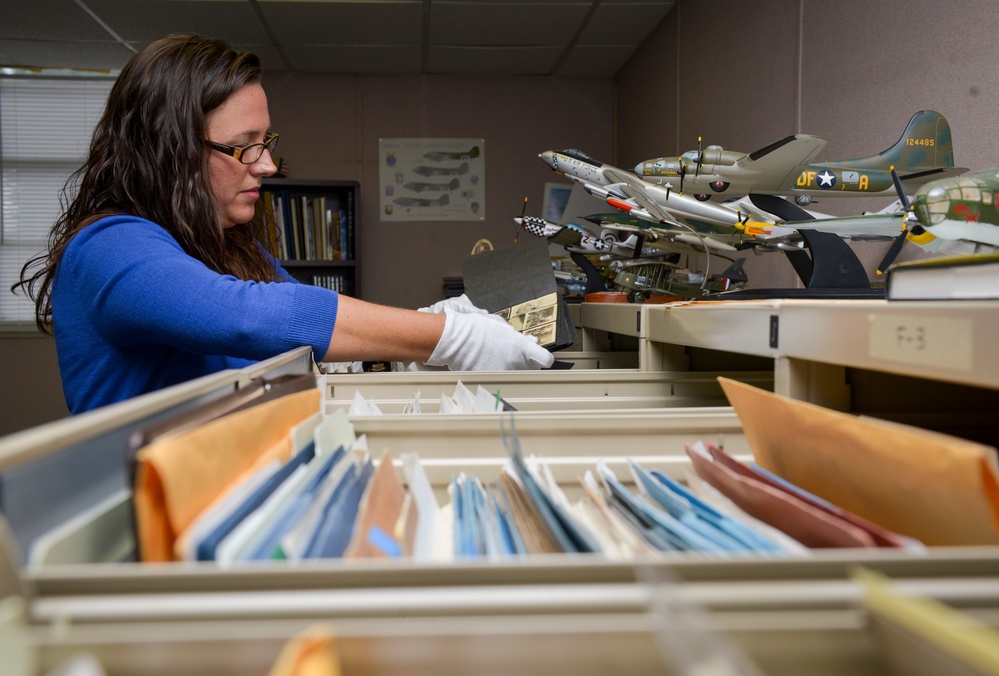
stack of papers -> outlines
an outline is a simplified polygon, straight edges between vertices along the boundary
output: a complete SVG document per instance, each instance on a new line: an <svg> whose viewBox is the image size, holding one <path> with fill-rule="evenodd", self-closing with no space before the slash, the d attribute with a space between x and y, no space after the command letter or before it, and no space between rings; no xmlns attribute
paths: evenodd
<svg viewBox="0 0 999 676"><path fill-rule="evenodd" d="M374 462L343 411L325 417L315 412L294 423L312 401L306 393L278 399L288 425L282 455L242 434L245 469L234 479L203 476L199 463L183 464L194 453L203 452L204 429L157 442L141 451L136 503L144 507L138 526L143 560L214 561L222 567L258 561L330 558L410 558L420 560L499 559L557 553L594 554L625 560L666 552L694 552L721 557L756 555L783 556L807 554L809 547L918 546L802 491L760 468L741 464L718 448L698 443L688 447L696 471L681 481L634 461L629 462L630 477L619 477L601 460L579 478L579 497L571 500L542 457L524 457L514 430L500 429L510 457L498 478L455 473L448 488L449 500L440 505L416 454L404 455L400 473L387 453ZM215 483L217 493L184 521L177 516L190 510L188 487ZM242 413L211 423L222 427L209 437L250 424ZM153 544L164 529L173 534L166 553Z"/></svg>
<svg viewBox="0 0 999 676"><path fill-rule="evenodd" d="M494 393L479 385L474 392L459 380L452 394L441 393L438 412L444 414L469 413L489 413L515 410L501 398L499 392ZM374 415L382 415L383 412L376 401L365 398L358 389L355 393L347 412L349 416ZM423 413L420 401L420 392L416 391L404 406L402 413L406 415Z"/></svg>
<svg viewBox="0 0 999 676"><path fill-rule="evenodd" d="M416 454L402 455L400 472L386 450L377 461L368 455L365 437L356 438L346 412L319 415L319 392L313 388L227 415L189 431L158 438L138 452L135 501L141 559L148 561L194 560L230 565L251 561L329 558L497 559L555 553L590 554L625 560L666 552L693 552L722 557L756 554L785 557L827 547L921 549L927 544L977 544L995 537L995 451L970 442L829 411L722 379L724 388L743 422L756 462L743 463L710 443L694 442L685 447L693 468L681 479L630 460L628 477L619 477L600 459L580 476L574 492L557 482L543 457L523 456L511 417L499 417L500 434L510 457L498 477L455 473L441 505ZM463 408L496 398L493 394L474 396L465 388L455 395ZM781 427L759 424L758 411L781 417Z"/></svg>

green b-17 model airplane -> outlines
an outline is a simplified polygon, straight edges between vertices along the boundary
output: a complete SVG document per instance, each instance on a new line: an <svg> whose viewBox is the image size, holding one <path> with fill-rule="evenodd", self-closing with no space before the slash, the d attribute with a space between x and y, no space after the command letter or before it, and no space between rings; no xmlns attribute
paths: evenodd
<svg viewBox="0 0 999 676"><path fill-rule="evenodd" d="M914 114L900 139L888 149L876 155L843 161L815 162L815 157L826 147L826 141L818 136L802 134L792 135L751 153L732 151L715 146L689 151L677 158L655 158L636 165L635 172L646 180L677 179L676 190L692 193L707 201L710 191L737 195L756 194L792 196L799 205L809 204L815 197L841 196L846 197L892 195L896 192L890 170L894 166L904 188L911 192L928 181L963 174L967 169L955 167L950 127L945 117L936 111L924 110Z"/></svg>

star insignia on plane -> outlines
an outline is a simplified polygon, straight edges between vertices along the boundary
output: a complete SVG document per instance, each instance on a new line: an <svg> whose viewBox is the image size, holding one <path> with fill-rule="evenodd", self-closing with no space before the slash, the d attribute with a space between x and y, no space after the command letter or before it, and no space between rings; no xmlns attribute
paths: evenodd
<svg viewBox="0 0 999 676"><path fill-rule="evenodd" d="M825 189L832 188L836 182L836 175L832 172L828 170L825 170L817 174L818 184L820 188Z"/></svg>

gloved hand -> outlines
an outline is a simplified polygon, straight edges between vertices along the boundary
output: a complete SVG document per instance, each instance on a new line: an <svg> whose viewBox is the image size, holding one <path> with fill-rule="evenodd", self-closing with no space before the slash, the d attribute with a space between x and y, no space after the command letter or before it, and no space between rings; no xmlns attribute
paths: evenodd
<svg viewBox="0 0 999 676"><path fill-rule="evenodd" d="M553 363L554 357L549 351L537 345L536 338L522 335L497 315L457 311L452 308L445 308L446 323L442 336L432 354L425 364L432 366L446 366L453 371L489 371L546 368Z"/></svg>
<svg viewBox="0 0 999 676"><path fill-rule="evenodd" d="M475 306L469 299L465 293L460 296L456 297L450 297L435 303L428 307L417 308L419 312L424 312L438 314L443 314L446 307L460 312L469 313L487 313L487 310Z"/></svg>

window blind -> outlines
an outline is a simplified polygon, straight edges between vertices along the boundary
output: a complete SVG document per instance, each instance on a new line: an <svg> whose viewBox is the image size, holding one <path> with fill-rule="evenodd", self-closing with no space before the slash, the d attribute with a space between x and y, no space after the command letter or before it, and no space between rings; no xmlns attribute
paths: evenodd
<svg viewBox="0 0 999 676"><path fill-rule="evenodd" d="M24 294L11 294L10 287L19 277L22 266L27 260L46 249L49 231L61 213L60 194L67 179L85 160L93 129L103 110L113 80L30 79L32 78L0 78L0 321L34 321L34 305Z"/></svg>

